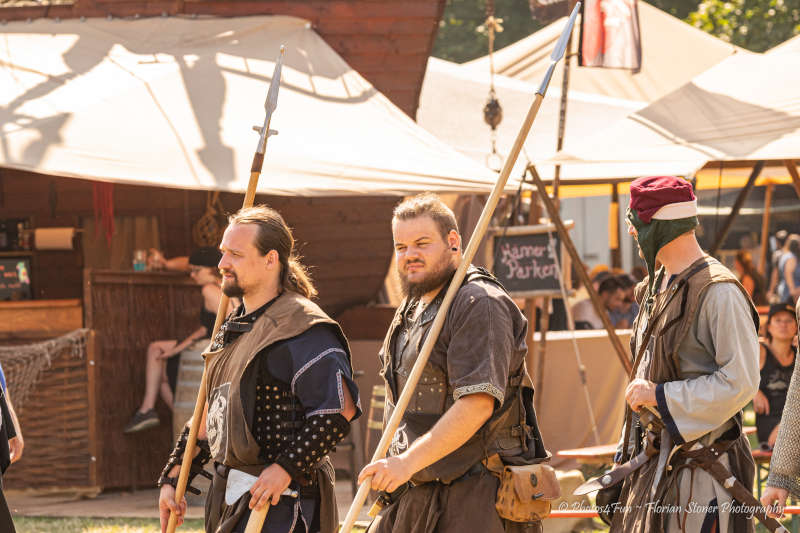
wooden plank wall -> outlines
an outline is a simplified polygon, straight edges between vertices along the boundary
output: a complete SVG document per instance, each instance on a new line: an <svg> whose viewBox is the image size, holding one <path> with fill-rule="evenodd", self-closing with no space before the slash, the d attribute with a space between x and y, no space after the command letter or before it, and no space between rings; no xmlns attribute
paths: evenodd
<svg viewBox="0 0 800 533"><path fill-rule="evenodd" d="M163 14L208 14L222 16L267 15L276 14L297 16L309 20L326 42L380 91L411 117L415 119L422 81L446 0L277 0L84 0L43 2L37 6L29 2L12 0L0 4L0 20L21 20L47 17L51 18L106 17L159 16Z"/></svg>
<svg viewBox="0 0 800 533"><path fill-rule="evenodd" d="M171 449L173 437L170 412L162 402L157 402L156 408L162 423L156 428L128 436L121 431L140 404L144 390L144 372L147 346L154 340L183 338L196 328L202 298L195 284L185 276L175 273L141 273L86 270L85 325L97 332L95 359L96 430L98 485L102 487L149 487L153 485ZM148 446L141 446L143 438L147 440Z"/></svg>
<svg viewBox="0 0 800 533"><path fill-rule="evenodd" d="M324 198L270 197L259 195L256 200L276 208L293 229L304 264L309 266L320 294L319 304L334 316L350 306L368 303L380 290L390 262L392 250L390 220L392 207L399 199L395 197L328 197ZM36 227L63 226L79 227L80 217L93 217L92 182L73 178L60 178L0 168L0 211L3 217L32 216ZM114 185L114 208L117 215L150 215L158 217L162 246L167 257L188 254L192 248L191 225L205 213L207 197L206 192L128 185ZM37 299L82 298L82 253L77 250L73 252L53 251L35 252L33 264L33 280ZM227 212L234 212L241 206L242 194L223 193L220 198Z"/></svg>

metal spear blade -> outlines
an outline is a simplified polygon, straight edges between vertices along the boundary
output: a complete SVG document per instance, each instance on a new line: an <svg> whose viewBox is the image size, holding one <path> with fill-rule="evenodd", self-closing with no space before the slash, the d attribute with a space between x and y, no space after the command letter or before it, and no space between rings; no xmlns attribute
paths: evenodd
<svg viewBox="0 0 800 533"><path fill-rule="evenodd" d="M265 103L265 109L268 115L277 108L277 102L280 85L281 74L283 58L285 54L285 47L283 44L280 49L280 54L276 62L273 75Z"/></svg>
<svg viewBox="0 0 800 533"><path fill-rule="evenodd" d="M546 92L556 65L563 57L579 11L581 6L581 1L577 2L555 47L551 55L551 61L543 80L537 93L544 96Z"/></svg>
<svg viewBox="0 0 800 533"><path fill-rule="evenodd" d="M272 78L264 106L266 113L262 127L254 126L254 129L259 132L259 140L256 152L263 155L265 152L267 138L271 135L277 134L277 131L269 129L272 114L277 109L278 94L280 87L282 64L285 53L285 46L281 45L280 54L276 62Z"/></svg>

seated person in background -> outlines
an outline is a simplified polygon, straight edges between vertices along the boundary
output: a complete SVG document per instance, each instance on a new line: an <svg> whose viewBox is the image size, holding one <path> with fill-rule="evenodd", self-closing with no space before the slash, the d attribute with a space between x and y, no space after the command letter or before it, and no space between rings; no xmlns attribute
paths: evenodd
<svg viewBox="0 0 800 533"><path fill-rule="evenodd" d="M17 435L15 431L16 424L16 415L12 417L11 410L6 400L4 387L0 389L0 530L4 533L15 533L15 528L12 519L10 511L3 493L1 477L9 466L14 460L13 455L12 442L17 439Z"/></svg>
<svg viewBox="0 0 800 533"><path fill-rule="evenodd" d="M623 287L624 295L623 302L618 310L611 310L609 314L611 322L617 329L628 329L632 327L633 322L639 311L639 305L635 302L634 291L637 282L630 274L625 273L615 276Z"/></svg>
<svg viewBox="0 0 800 533"><path fill-rule="evenodd" d="M10 438L8 443L10 456L10 461L12 464L19 460L22 456L24 446L24 442L21 429L18 418L13 407L7 388L7 384L5 374L0 364L0 387L5 395L5 399L8 409L8 413L13 421L15 436Z"/></svg>
<svg viewBox="0 0 800 533"><path fill-rule="evenodd" d="M762 446L771 449L775 444L788 390L796 359L793 341L797 328L794 308L788 303L770 305L766 326L766 342L761 342L760 353L760 386L753 400L756 417L757 437Z"/></svg>
<svg viewBox="0 0 800 533"><path fill-rule="evenodd" d="M606 313L613 311L619 311L623 304L625 293L622 284L616 276L609 275L604 279L600 283L597 291ZM571 310L576 329L604 329L602 320L596 311L590 298L575 303Z"/></svg>
<svg viewBox="0 0 800 533"><path fill-rule="evenodd" d="M735 254L734 265L734 269L738 278L755 305L759 306L767 304L764 279L753 264L750 252L746 250L740 250Z"/></svg>
<svg viewBox="0 0 800 533"><path fill-rule="evenodd" d="M156 426L160 423L158 416L154 408L159 393L168 407L172 408L173 400L174 381L177 377L177 366L179 358L175 356L199 339L210 338L214 325L221 296L221 276L217 267L221 254L216 248L204 247L196 250L189 257L190 275L197 284L202 286L203 304L199 314L199 327L183 340L160 340L152 342L147 348L146 379L145 392L141 405L124 429L124 433L132 433Z"/></svg>

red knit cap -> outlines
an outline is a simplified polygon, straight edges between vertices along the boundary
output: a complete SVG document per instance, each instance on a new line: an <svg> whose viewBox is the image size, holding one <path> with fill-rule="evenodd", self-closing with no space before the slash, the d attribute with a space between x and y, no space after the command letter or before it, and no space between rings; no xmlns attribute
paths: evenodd
<svg viewBox="0 0 800 533"><path fill-rule="evenodd" d="M690 183L683 179L672 176L654 176L639 178L633 181L630 186L630 208L636 212L640 220L646 224L650 224L653 219L671 220L696 216L697 212L697 202Z"/></svg>

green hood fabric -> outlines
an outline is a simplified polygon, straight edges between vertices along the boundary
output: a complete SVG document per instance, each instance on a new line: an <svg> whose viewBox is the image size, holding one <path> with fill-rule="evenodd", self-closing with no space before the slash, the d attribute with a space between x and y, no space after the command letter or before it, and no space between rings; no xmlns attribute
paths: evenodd
<svg viewBox="0 0 800 533"><path fill-rule="evenodd" d="M644 223L638 216L635 210L628 208L626 216L637 231L637 241L645 260L649 276L649 294L653 295L653 285L655 281L655 271L656 255L661 248L679 236L695 228L699 223L696 216L681 219L669 220L653 219L650 224Z"/></svg>

